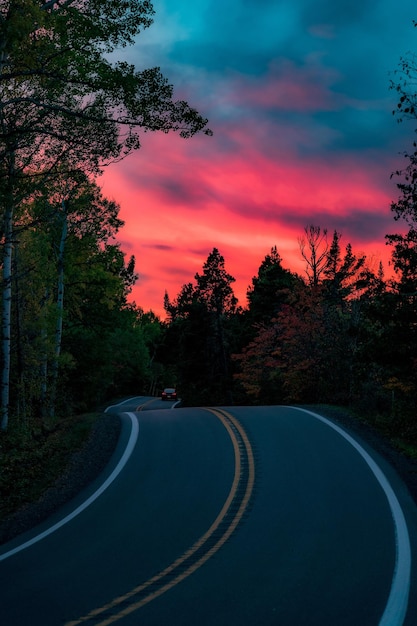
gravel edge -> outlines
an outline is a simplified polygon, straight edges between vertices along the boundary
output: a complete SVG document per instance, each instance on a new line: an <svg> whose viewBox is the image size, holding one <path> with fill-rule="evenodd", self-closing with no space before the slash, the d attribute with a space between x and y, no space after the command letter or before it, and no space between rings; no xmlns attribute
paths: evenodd
<svg viewBox="0 0 417 626"><path fill-rule="evenodd" d="M48 489L37 502L32 503L19 510L0 524L0 545L29 530L43 521L60 507L68 502L79 493L82 489L95 480L108 463L118 443L121 430L121 421L117 415L103 413L94 424L87 440L80 450L74 453L65 471L58 479L53 486Z"/></svg>

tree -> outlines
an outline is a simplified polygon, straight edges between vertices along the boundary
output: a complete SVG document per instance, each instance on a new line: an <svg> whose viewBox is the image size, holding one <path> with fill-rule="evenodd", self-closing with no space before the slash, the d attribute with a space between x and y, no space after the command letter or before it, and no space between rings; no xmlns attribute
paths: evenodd
<svg viewBox="0 0 417 626"><path fill-rule="evenodd" d="M278 252L276 246L271 248L270 254L267 254L259 267L257 276L252 278L252 285L247 289L248 309L248 318L251 324L269 322L272 318L276 316L282 304L286 302L289 294L300 281L299 277L283 267L281 257Z"/></svg>
<svg viewBox="0 0 417 626"><path fill-rule="evenodd" d="M205 303L208 311L212 312L219 318L223 315L227 315L232 313L236 310L237 300L233 292L231 285L235 280L231 275L226 272L224 258L219 252L217 248L213 248L206 261L203 266L203 274L195 274L197 298Z"/></svg>
<svg viewBox="0 0 417 626"><path fill-rule="evenodd" d="M57 139L61 142L68 141L69 131L84 147L85 141L79 133L85 120L93 124L102 142L113 154L103 154L100 159L129 152L138 146L139 138L136 129L169 131L178 130L182 136L189 136L205 128L206 120L184 102L172 100L173 90L157 68L139 71L124 61L110 62L112 52L133 43L141 30L151 25L154 11L149 0L11 0L0 4L0 84L2 91L2 114L5 121L17 106L21 121L13 130L8 126L3 126L1 138L5 142L13 138L27 146L31 138L43 143L43 148L53 146L48 142ZM35 144L31 159L40 159L39 146ZM47 159L56 155L47 151L42 156L43 170ZM109 131L116 126L121 133L117 136ZM76 141L70 141L65 145L69 151ZM31 130L27 122L36 123ZM113 145L105 138L108 133ZM54 129L60 134L54 137Z"/></svg>
<svg viewBox="0 0 417 626"><path fill-rule="evenodd" d="M398 234L391 234L386 236L387 243L393 246L393 257L394 267L400 277L401 290L411 294L417 290L417 142L413 141L413 151L405 151L404 156L408 162L405 168L398 170L392 174L403 180L397 184L400 195L397 201L390 204L396 222L402 222L406 230ZM395 82L391 80L391 88L395 90L399 97L396 110L393 112L401 123L404 120L417 119L417 96L415 87L417 75L417 67L416 56L411 53L400 59L400 66L396 73L399 79ZM417 27L417 21L413 25Z"/></svg>
<svg viewBox="0 0 417 626"><path fill-rule="evenodd" d="M195 273L195 283L184 284L177 298L172 303L166 293L163 303L170 319L167 334L171 341L174 334L176 343L176 359L178 363L178 380L184 400L190 404L211 402L212 403L232 403L228 323L236 311L237 301L231 286L235 279L226 271L224 257L214 247L203 266L203 274Z"/></svg>
<svg viewBox="0 0 417 626"><path fill-rule="evenodd" d="M416 331L417 321L417 142L413 141L412 150L404 152L407 165L393 173L399 180L397 187L400 197L390 205L395 221L401 224L400 232L386 235L386 242L392 246L392 259L397 279L391 282L391 292L388 297L395 320L395 326L388 325L389 335L386 345L391 356L391 367L384 370L390 373L392 395L402 389L404 396L409 396L401 413L415 415L416 404L415 399L417 364L415 356L417 348L417 335ZM417 97L415 85L417 74L416 56L410 54L400 60L400 68L397 72L398 80L391 83L391 88L396 90L398 97L398 104L394 113L400 121L417 119Z"/></svg>
<svg viewBox="0 0 417 626"><path fill-rule="evenodd" d="M325 278L324 282L327 288L330 297L342 304L351 294L365 286L366 286L367 276L365 269L365 264L366 258L364 254L359 257L353 254L351 243L346 244L345 254L342 259L340 243L341 234L334 230L333 239L327 254L325 266L323 272Z"/></svg>
<svg viewBox="0 0 417 626"><path fill-rule="evenodd" d="M230 373L230 356L225 327L226 320L236 311L237 301L231 285L236 279L226 272L224 259L216 247L214 248L203 266L203 275L195 274L197 285L196 290L198 300L204 303L208 313L211 330L208 336L211 340L209 346L211 354L212 371L211 378L218 392L213 395L219 400L231 404L232 400Z"/></svg>
<svg viewBox="0 0 417 626"><path fill-rule="evenodd" d="M64 164L69 171L79 169L96 174L102 165L121 158L140 146L138 130L178 131L185 138L201 131L211 134L206 128L207 121L185 102L173 100L173 89L157 68L139 71L124 61L111 63L112 54L116 49L132 44L136 36L152 22L153 9L150 2L133 0L12 0L0 3L0 177L1 183L0 204L3 215L2 384L2 428L7 429L9 397L12 258L15 214L24 199L36 192L40 180L46 176L51 177Z"/></svg>
<svg viewBox="0 0 417 626"><path fill-rule="evenodd" d="M318 226L310 225L304 228L305 235L299 238L299 245L302 256L306 262L306 272L309 282L313 287L318 285L327 263L328 248L327 235L327 229L322 229Z"/></svg>
<svg viewBox="0 0 417 626"><path fill-rule="evenodd" d="M417 292L417 152L409 156L409 163L405 170L397 171L396 175L402 178L403 182L396 183L400 193L399 199L391 204L391 211L393 212L395 221L403 224L402 232L386 235L386 242L393 247L392 256L394 268L398 275L402 291L412 293Z"/></svg>
<svg viewBox="0 0 417 626"><path fill-rule="evenodd" d="M63 381L67 390L81 393L82 385L68 385L68 377L74 367L82 361L82 349L71 341L75 326L83 324L83 346L87 345L93 335L97 345L89 351L101 362L106 356L99 357L97 351L100 346L104 353L111 334L120 325L126 326L124 314L120 313L127 305L126 299L137 276L134 267L134 258L127 259L114 239L123 223L118 217L119 205L105 199L97 185L81 173L75 180L66 179L60 186L57 180L45 187L45 196L39 196L24 207L25 219L14 245L14 285L11 333L12 354L11 405L27 423L35 415L41 416L46 423L64 407L59 400L63 390ZM41 230L36 225L45 213L49 215L49 220ZM102 363L90 373L90 386L102 367ZM109 385L103 373L102 384L104 394ZM132 350L139 331L132 331ZM116 385L122 382L122 378L112 375ZM69 407L69 393L64 398ZM147 372L149 364L146 359L144 367ZM129 333L124 328L123 336ZM113 363L114 355L108 360Z"/></svg>
<svg viewBox="0 0 417 626"><path fill-rule="evenodd" d="M381 283L382 275L374 278L365 267L365 256L356 257L349 243L343 256L340 245L341 235L336 231L329 247L320 228L312 227L304 230L308 239L303 242L304 259L308 259L308 271L309 279L307 284L296 275L282 269L280 257L274 248L261 265L257 278L253 278L253 288L248 292L250 305L255 304L255 311L265 311L265 315L259 316L253 326L253 335L233 358L238 370L235 374L235 378L252 401L299 402L349 402L356 390L360 336L365 343L367 337L362 328L361 307L358 299L363 293L370 297L371 289L383 291ZM305 251L308 244L310 255Z"/></svg>
<svg viewBox="0 0 417 626"><path fill-rule="evenodd" d="M258 325L255 337L243 350L241 354L234 357L239 366L239 372L235 374L235 379L242 384L249 399L259 402L272 402L276 403L291 402L303 403L330 402L340 403L348 400L351 387L352 344L349 330L350 318L349 313L341 310L328 299L325 286L321 284L315 287L299 283L294 289L275 317L267 323Z"/></svg>
<svg viewBox="0 0 417 626"><path fill-rule="evenodd" d="M234 379L237 384L242 387L247 400L256 404L267 404L282 403L284 397L283 382L280 367L281 362L280 355L280 328L275 319L255 326L256 332L252 340L242 349L241 353L232 355L233 362L237 365L237 370L234 374Z"/></svg>
<svg viewBox="0 0 417 626"><path fill-rule="evenodd" d="M150 357L144 334L138 318L139 314L126 303L126 295L130 288L131 279L126 272L128 265L119 244L98 241L86 236L80 238L72 234L67 241L65 266L66 287L65 331L62 338L62 354L60 362L60 391L64 391L67 404L76 401L77 410L84 410L93 404L103 402L110 392L116 395L144 389L149 381L148 377Z"/></svg>
<svg viewBox="0 0 417 626"><path fill-rule="evenodd" d="M119 272L120 281L123 291L120 295L120 306L125 305L125 298L137 277L134 272L134 258L125 266L123 257L119 252L119 247L109 242L113 240L123 223L118 217L119 209L118 204L104 199L98 186L90 181L82 172L78 172L76 177L71 181L67 179L64 186L65 196L61 200L61 205L56 212L55 222L58 229L52 244L55 251L57 271L55 344L54 357L51 363L51 369L49 399L49 413L52 417L55 412L55 402L58 383L58 374L63 332L64 306L64 292L66 276L66 245L69 238L86 243L91 253L89 260L90 264L98 253L108 260L108 272Z"/></svg>

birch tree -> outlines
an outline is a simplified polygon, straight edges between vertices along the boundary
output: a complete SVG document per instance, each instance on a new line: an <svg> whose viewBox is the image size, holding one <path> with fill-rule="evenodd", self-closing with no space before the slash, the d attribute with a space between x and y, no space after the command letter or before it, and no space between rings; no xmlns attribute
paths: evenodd
<svg viewBox="0 0 417 626"><path fill-rule="evenodd" d="M41 428L62 413L61 395L64 380L67 393L65 405L69 405L71 392L78 389L76 384L69 391L67 375L79 379L79 355L86 351L74 346L69 338L75 325L84 327L85 337L95 336L95 357L102 351L100 359L106 361L107 334L114 331L126 316L118 312L124 309L129 291L137 278L134 257L126 258L115 238L123 222L118 216L119 208L117 204L106 199L97 185L80 172L77 178L56 180L45 189L46 197L40 196L24 207L24 218L14 248L13 261L14 269L12 309L12 353L11 400L16 419L30 427L36 423ZM110 378L114 355L109 350L110 366L107 373ZM42 229L36 227L38 222L47 219L43 216L49 216ZM98 380L98 367L93 367L94 378ZM102 375L103 391L106 385Z"/></svg>
<svg viewBox="0 0 417 626"><path fill-rule="evenodd" d="M52 417L55 410L55 405L58 377L59 359L61 351L63 324L64 298L64 288L65 284L64 277L64 262L65 246L68 234L68 221L67 204L64 199L62 202L60 215L61 229L59 243L57 247L57 281L56 318L54 350L54 354L52 364L52 371L50 397L49 417Z"/></svg>

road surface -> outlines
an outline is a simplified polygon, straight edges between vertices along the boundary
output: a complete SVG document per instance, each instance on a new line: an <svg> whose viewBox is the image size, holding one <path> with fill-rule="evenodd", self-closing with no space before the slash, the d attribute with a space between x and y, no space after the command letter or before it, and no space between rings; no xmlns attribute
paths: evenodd
<svg viewBox="0 0 417 626"><path fill-rule="evenodd" d="M0 548L1 622L3 626L62 626L119 624L123 626L273 626L411 626L417 624L417 512L410 495L390 467L362 442L316 414L290 407L237 407L221 409L171 409L173 403L139 397L107 410L122 413L123 427L119 445L105 473L74 500L41 526Z"/></svg>

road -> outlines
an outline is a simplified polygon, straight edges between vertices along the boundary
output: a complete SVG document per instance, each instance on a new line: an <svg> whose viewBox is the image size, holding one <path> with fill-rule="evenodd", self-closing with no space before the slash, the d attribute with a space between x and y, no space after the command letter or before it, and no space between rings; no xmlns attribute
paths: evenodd
<svg viewBox="0 0 417 626"><path fill-rule="evenodd" d="M373 451L333 423L307 411L289 407L236 407L224 409L171 409L173 403L139 397L107 410L122 413L123 427L119 445L105 473L76 499L39 527L0 548L1 626L62 626L119 624L123 626L345 626L409 626L417 624L417 509L395 472Z"/></svg>

